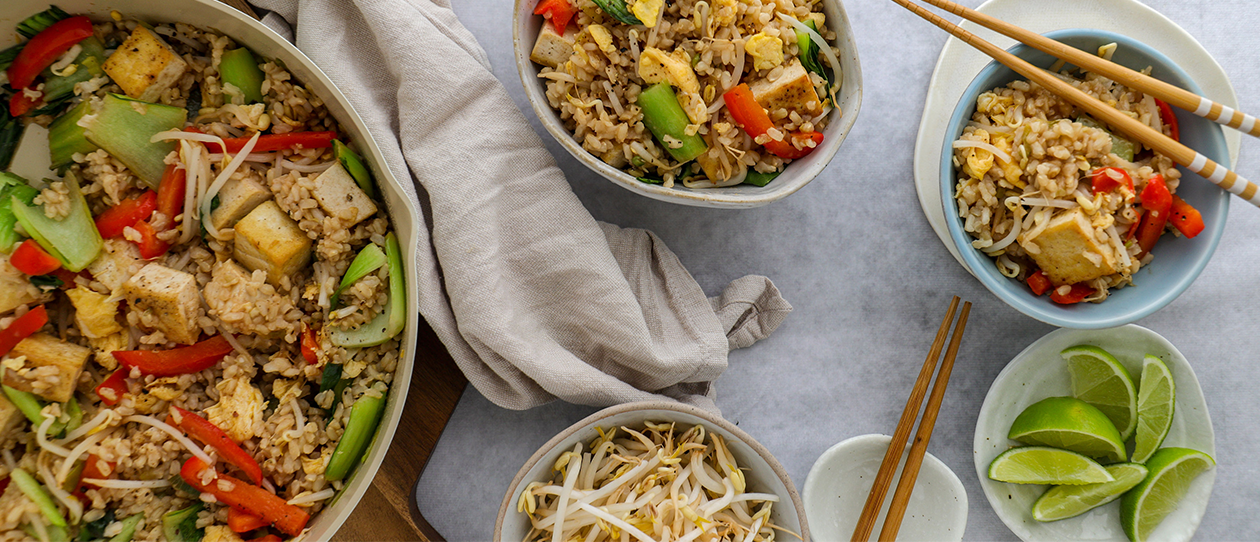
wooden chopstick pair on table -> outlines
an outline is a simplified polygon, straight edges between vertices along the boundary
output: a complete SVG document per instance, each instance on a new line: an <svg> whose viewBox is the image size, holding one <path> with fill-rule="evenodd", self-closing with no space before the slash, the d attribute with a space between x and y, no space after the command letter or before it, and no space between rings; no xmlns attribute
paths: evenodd
<svg viewBox="0 0 1260 542"><path fill-rule="evenodd" d="M956 295L950 303L946 317L942 322L932 346L914 386L880 467L852 537L853 542L865 542L869 539L911 431L934 373L957 309L960 300ZM895 539L909 502L939 411L970 312L971 302L965 302L951 338L924 412L879 536L879 541L891 541Z"/></svg>
<svg viewBox="0 0 1260 542"><path fill-rule="evenodd" d="M986 41L908 0L891 0L937 26L1087 112L1092 116L1129 136L1254 205L1260 206L1260 187L1192 149L1088 95L1050 73L1035 66ZM1096 56L947 0L922 0L927 3L993 30L1084 69L1104 76L1197 115L1254 136L1260 136L1260 123L1252 116Z"/></svg>

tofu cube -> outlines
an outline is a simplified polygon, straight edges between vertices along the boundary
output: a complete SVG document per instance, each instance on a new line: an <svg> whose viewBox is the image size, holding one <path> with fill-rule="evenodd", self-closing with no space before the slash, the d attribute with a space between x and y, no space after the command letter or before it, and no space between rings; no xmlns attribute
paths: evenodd
<svg viewBox="0 0 1260 542"><path fill-rule="evenodd" d="M798 60L794 59L776 80L762 79L749 84L755 100L769 111L773 111L782 108L804 114L817 115L823 112L822 103L808 73Z"/></svg>
<svg viewBox="0 0 1260 542"><path fill-rule="evenodd" d="M218 194L220 203L218 208L211 212L210 218L213 226L220 230L232 227L238 221L258 206L272 197L271 191L252 178L228 179Z"/></svg>
<svg viewBox="0 0 1260 542"><path fill-rule="evenodd" d="M39 290L29 282L23 273L10 265L8 261L8 257L0 252L0 314L6 313L24 304L31 303L39 300L41 296Z"/></svg>
<svg viewBox="0 0 1260 542"><path fill-rule="evenodd" d="M0 445L4 444L16 435L21 434L22 424L25 418L18 408L10 402L4 394L0 392Z"/></svg>
<svg viewBox="0 0 1260 542"><path fill-rule="evenodd" d="M575 24L569 25L563 35L557 32L551 22L546 21L541 28L530 56L532 62L553 68L557 68L567 62L574 51L573 47L575 42L577 32Z"/></svg>
<svg viewBox="0 0 1260 542"><path fill-rule="evenodd" d="M251 270L264 270L270 283L278 285L283 277L295 275L309 264L312 253L312 241L273 199L258 206L234 226L235 238L234 259Z"/></svg>
<svg viewBox="0 0 1260 542"><path fill-rule="evenodd" d="M188 65L162 38L143 26L137 26L130 36L126 39L104 63L103 70L129 97L149 102L157 102L163 92L176 85L188 69Z"/></svg>
<svg viewBox="0 0 1260 542"><path fill-rule="evenodd" d="M88 338L88 342L94 352L93 357L97 364L106 369L112 371L118 367L118 360L111 354L115 351L124 350L128 350L128 339L126 333L122 332L99 338Z"/></svg>
<svg viewBox="0 0 1260 542"><path fill-rule="evenodd" d="M1033 238L1020 240L1021 244L1031 242L1037 245L1037 252L1029 251L1030 256L1045 273L1055 286L1067 285L1091 280L1118 272L1116 259L1111 246L1098 240L1090 221L1082 209L1077 208L1071 212L1062 214L1051 221L1045 230ZM1084 255L1087 253L1097 254L1101 263L1096 264Z"/></svg>
<svg viewBox="0 0 1260 542"><path fill-rule="evenodd" d="M346 228L352 227L376 212L377 207L339 162L315 177L312 195L327 214L342 219Z"/></svg>
<svg viewBox="0 0 1260 542"><path fill-rule="evenodd" d="M75 320L84 336L90 338L102 338L109 335L121 332L123 328L116 320L118 301L89 289L80 286L66 291L67 296L75 308Z"/></svg>
<svg viewBox="0 0 1260 542"><path fill-rule="evenodd" d="M61 403L69 401L75 390L80 375L91 352L88 348L63 341L49 334L38 333L25 338L13 348L4 362L5 367L3 384L12 388L32 393L46 400Z"/></svg>
<svg viewBox="0 0 1260 542"><path fill-rule="evenodd" d="M202 332L197 322L201 305L198 283L193 275L166 267L157 263L149 263L122 285L121 292L133 309L148 313L152 318L145 318L154 328L163 332L168 340L183 344L194 344Z"/></svg>
<svg viewBox="0 0 1260 542"><path fill-rule="evenodd" d="M94 279L104 285L112 291L117 291L125 281L143 267L144 263L135 244L120 238L104 240L104 249L98 257L87 267Z"/></svg>

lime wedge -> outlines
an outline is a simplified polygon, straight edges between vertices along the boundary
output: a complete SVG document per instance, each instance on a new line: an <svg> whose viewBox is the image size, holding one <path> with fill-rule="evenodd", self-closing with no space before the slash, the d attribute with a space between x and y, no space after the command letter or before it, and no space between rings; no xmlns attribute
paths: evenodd
<svg viewBox="0 0 1260 542"><path fill-rule="evenodd" d="M1051 397L1030 405L1016 418L1007 437L1026 444L1056 447L1111 461L1123 461L1126 455L1124 444L1116 428L1103 412L1083 401L1072 397Z"/></svg>
<svg viewBox="0 0 1260 542"><path fill-rule="evenodd" d="M1127 369L1113 356L1099 347L1087 345L1079 345L1064 350L1060 353L1067 363L1071 375L1073 396L1094 406L1104 413L1112 422L1119 433L1122 442L1131 438L1136 430L1137 410L1137 387Z"/></svg>
<svg viewBox="0 0 1260 542"><path fill-rule="evenodd" d="M1214 466L1215 462L1208 454L1185 448L1162 448L1155 452L1146 463L1149 473L1143 481L1121 499L1121 520L1125 532L1133 542L1144 542L1165 517L1176 509L1192 482L1198 475Z"/></svg>
<svg viewBox="0 0 1260 542"><path fill-rule="evenodd" d="M1034 503L1033 516L1037 521L1048 522L1074 517L1097 507L1113 501L1138 484L1147 476L1148 469L1142 465L1134 463L1120 463L1106 466L1106 471L1113 476L1114 481L1094 484L1071 486L1055 486L1048 490Z"/></svg>
<svg viewBox="0 0 1260 542"><path fill-rule="evenodd" d="M1138 416L1134 451L1132 461L1144 464L1160 446L1169 432L1175 408L1175 386L1169 369L1158 357L1147 355L1144 359L1138 398Z"/></svg>
<svg viewBox="0 0 1260 542"><path fill-rule="evenodd" d="M1001 454L991 463L988 474L991 479L1003 482L1023 484L1073 485L1091 484L1115 481L1105 468L1090 458L1075 452L1050 447L1031 446L1013 448Z"/></svg>

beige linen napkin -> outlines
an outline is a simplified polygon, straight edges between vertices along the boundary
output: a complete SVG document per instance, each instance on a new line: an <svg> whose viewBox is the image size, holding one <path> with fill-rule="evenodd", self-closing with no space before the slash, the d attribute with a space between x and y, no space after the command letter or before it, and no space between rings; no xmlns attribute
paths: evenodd
<svg viewBox="0 0 1260 542"><path fill-rule="evenodd" d="M329 75L365 121L394 173L407 182L407 193L421 202L428 235L418 235L417 259L420 311L473 385L495 404L512 409L527 409L557 399L598 407L636 400L671 398L714 410L711 382L726 368L728 350L748 346L772 333L792 309L767 278L749 276L732 282L720 296L710 301L674 254L651 232L598 223L582 206L538 138L489 69L486 55L443 0L259 0L255 4L273 11L264 21L286 34L292 22L297 45Z"/></svg>

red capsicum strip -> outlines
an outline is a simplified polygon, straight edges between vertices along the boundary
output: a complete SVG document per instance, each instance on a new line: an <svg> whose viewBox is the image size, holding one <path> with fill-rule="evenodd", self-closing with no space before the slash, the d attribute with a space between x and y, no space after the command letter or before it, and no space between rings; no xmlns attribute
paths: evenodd
<svg viewBox="0 0 1260 542"><path fill-rule="evenodd" d="M23 116L30 111L38 106L44 100L40 99L32 99L26 96L24 92L19 91L11 97L8 105L10 115L15 118Z"/></svg>
<svg viewBox="0 0 1260 542"><path fill-rule="evenodd" d="M1098 168L1091 172L1091 184L1094 193L1098 193L1109 192L1119 188L1122 184L1128 187L1131 192L1134 188L1134 184L1132 179L1125 170L1118 168L1111 167L1107 168ZM1108 174L1108 170L1117 172L1120 176L1122 180L1117 180Z"/></svg>
<svg viewBox="0 0 1260 542"><path fill-rule="evenodd" d="M139 369L143 374L161 377L195 373L211 367L234 349L221 334L189 346L162 351L148 350L116 351L111 354L126 367Z"/></svg>
<svg viewBox="0 0 1260 542"><path fill-rule="evenodd" d="M171 406L172 415L181 429L195 439L214 448L224 460L240 469L254 484L261 484L262 478L262 471L257 461L247 452L243 449L223 431L212 423L196 414L176 406Z"/></svg>
<svg viewBox="0 0 1260 542"><path fill-rule="evenodd" d="M253 539L252 539L247 542L282 542L281 538L273 534L269 534Z"/></svg>
<svg viewBox="0 0 1260 542"><path fill-rule="evenodd" d="M141 237L136 243L142 258L147 260L156 258L166 253L170 247L169 243L163 241L158 238L156 229L147 221L139 221L133 227Z"/></svg>
<svg viewBox="0 0 1260 542"><path fill-rule="evenodd" d="M812 140L816 145L822 142L824 135L820 132L795 132L786 134L784 140L776 140L769 137L768 132L774 125L766 111L756 101L748 85L741 83L724 94L725 104L733 119L750 135L755 139L766 139L762 146L775 155L785 159L797 159L807 155L815 148L804 144L805 140ZM803 148L798 148L787 140L793 140L803 145Z"/></svg>
<svg viewBox="0 0 1260 542"><path fill-rule="evenodd" d="M15 249L10 257L10 264L23 273L33 276L49 274L61 267L60 261L46 252L33 239L27 239Z"/></svg>
<svg viewBox="0 0 1260 542"><path fill-rule="evenodd" d="M1170 128L1170 137L1176 141L1180 142L1179 133L1179 123L1170 105L1163 101L1156 98L1155 100L1160 112L1161 121Z"/></svg>
<svg viewBox="0 0 1260 542"><path fill-rule="evenodd" d="M98 215L95 219L97 229L105 240L122 235L125 227L134 227L137 223L148 219L157 207L158 194L151 190L147 190L141 195L135 198L124 200L116 206L110 208Z"/></svg>
<svg viewBox="0 0 1260 542"><path fill-rule="evenodd" d="M269 152L297 147L308 149L315 148L329 148L336 137L336 132L328 131L318 132L296 132L281 134L269 134L260 136L255 146L252 150L253 153ZM242 150L251 137L224 139L228 153L236 153ZM213 152L217 152L218 145L211 143L206 146Z"/></svg>
<svg viewBox="0 0 1260 542"><path fill-rule="evenodd" d="M182 213L186 191L186 170L174 164L170 164L161 178L157 194L156 210L166 215L169 221L170 227L174 227L176 217Z"/></svg>
<svg viewBox="0 0 1260 542"><path fill-rule="evenodd" d="M314 329L308 326L302 335L301 346L301 353L308 364L316 364L318 361L317 353L319 348Z"/></svg>
<svg viewBox="0 0 1260 542"><path fill-rule="evenodd" d="M1026 278L1027 283L1034 294L1039 297L1045 294L1051 287L1051 283L1044 271L1040 270Z"/></svg>
<svg viewBox="0 0 1260 542"><path fill-rule="evenodd" d="M537 5L533 13L537 15L543 15L546 19L550 20L555 28L557 33L563 35L568 23L576 13L576 7L567 0L541 0Z"/></svg>
<svg viewBox="0 0 1260 542"><path fill-rule="evenodd" d="M1142 252L1140 257L1150 252L1163 233L1169 219L1173 201L1172 196L1162 176L1156 175L1150 179L1140 195L1141 205L1147 211L1143 217L1137 233L1137 239Z"/></svg>
<svg viewBox="0 0 1260 542"><path fill-rule="evenodd" d="M218 501L246 513L259 517L273 525L282 532L291 536L298 536L308 523L310 516L300 508L289 504L283 499L261 488L230 476L218 474L209 479L209 483L203 483L201 479L208 467L203 461L194 457L185 462L180 473L182 478L196 490L214 495Z"/></svg>
<svg viewBox="0 0 1260 542"><path fill-rule="evenodd" d="M15 89L20 90L31 86L42 71L51 65L62 55L79 42L93 35L92 22L85 15L65 19L54 24L37 34L28 41L8 68L7 72L10 86Z"/></svg>
<svg viewBox="0 0 1260 542"><path fill-rule="evenodd" d="M238 509L229 507L227 521L228 526L233 532L240 533L246 533L269 525L271 523L259 517L238 510Z"/></svg>
<svg viewBox="0 0 1260 542"><path fill-rule="evenodd" d="M1079 303L1090 295L1094 293L1094 289L1082 283L1077 283L1072 285L1070 291L1065 294L1060 294L1057 288L1052 292L1050 297L1053 302L1060 304L1074 304Z"/></svg>
<svg viewBox="0 0 1260 542"><path fill-rule="evenodd" d="M1174 227L1178 229L1186 238L1193 238L1203 231L1205 227L1201 214L1192 206L1178 196L1173 195L1170 211L1170 220Z"/></svg>
<svg viewBox="0 0 1260 542"><path fill-rule="evenodd" d="M8 354L20 341L33 334L49 322L45 307L40 305L14 320L10 325L0 332L0 356Z"/></svg>
<svg viewBox="0 0 1260 542"><path fill-rule="evenodd" d="M124 368L117 369L99 385L95 388L95 392L102 402L109 406L115 406L129 390L127 386L126 381L129 371Z"/></svg>
<svg viewBox="0 0 1260 542"><path fill-rule="evenodd" d="M116 463L104 461L99 458L95 455L89 455L87 459L79 481L76 486L75 493L80 493L83 489L85 485L95 485L90 482L84 482L83 479L109 479L115 471Z"/></svg>

